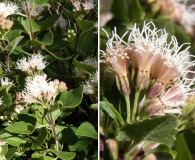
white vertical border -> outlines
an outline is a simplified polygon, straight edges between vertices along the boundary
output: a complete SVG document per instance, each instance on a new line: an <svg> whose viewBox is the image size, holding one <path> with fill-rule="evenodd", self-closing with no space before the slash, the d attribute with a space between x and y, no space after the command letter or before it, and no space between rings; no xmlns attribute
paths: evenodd
<svg viewBox="0 0 195 160"><path fill-rule="evenodd" d="M99 104L100 100L100 62L99 64L100 58L100 0L98 0L98 160L100 159L100 127L99 129L100 125L100 102Z"/></svg>

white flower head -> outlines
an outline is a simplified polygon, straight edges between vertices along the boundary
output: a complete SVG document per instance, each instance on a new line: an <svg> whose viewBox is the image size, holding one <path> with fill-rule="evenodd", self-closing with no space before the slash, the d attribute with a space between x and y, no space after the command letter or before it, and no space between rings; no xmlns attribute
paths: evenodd
<svg viewBox="0 0 195 160"><path fill-rule="evenodd" d="M27 77L27 82L26 80L25 88L21 95L24 102L29 103L34 103L38 101L45 101L49 102L56 92L56 90L55 85L53 81L48 82L46 79L46 75L36 75L33 77Z"/></svg>
<svg viewBox="0 0 195 160"><path fill-rule="evenodd" d="M0 2L0 21L1 21L7 17L7 16L12 15L17 12L18 12L18 7L13 3L12 2L8 3Z"/></svg>
<svg viewBox="0 0 195 160"><path fill-rule="evenodd" d="M31 68L35 68L40 71L41 70L42 70L46 67L46 63L47 62L43 61L43 56L40 54L34 54L36 55L31 55L33 56L29 57L28 61L30 65Z"/></svg>
<svg viewBox="0 0 195 160"><path fill-rule="evenodd" d="M7 77L2 77L4 78L0 78L1 87L2 86L13 85L13 82Z"/></svg>
<svg viewBox="0 0 195 160"><path fill-rule="evenodd" d="M21 70L22 71L26 72L38 70L36 71L42 71L44 68L45 70L45 68L47 64L47 62L43 60L43 56L39 54L35 54L30 56L29 55L28 60L25 56L23 59L17 61L16 64L16 68Z"/></svg>
<svg viewBox="0 0 195 160"><path fill-rule="evenodd" d="M98 72L99 71L95 72L95 74L88 80L84 83L84 93L88 95L91 94L96 94L98 89Z"/></svg>
<svg viewBox="0 0 195 160"><path fill-rule="evenodd" d="M74 10L72 11L81 11L82 10L81 5L81 0L71 0L72 3L74 7Z"/></svg>
<svg viewBox="0 0 195 160"><path fill-rule="evenodd" d="M105 30L106 35L107 34L108 40L106 44L106 52L102 51L103 55L102 56L103 59L101 61L102 63L106 63L108 66L117 76L122 77L127 76L128 72L128 68L130 64L128 53L126 51L126 42L123 41L123 37L129 32L126 32L121 38L117 35L116 31L116 27L112 33L112 37L110 38L107 33Z"/></svg>
<svg viewBox="0 0 195 160"><path fill-rule="evenodd" d="M93 65L91 66L97 67L98 65L98 63L96 59L94 58L87 58L82 62L88 65Z"/></svg>
<svg viewBox="0 0 195 160"><path fill-rule="evenodd" d="M90 10L94 8L95 6L94 0L87 0L83 3L82 4L84 8L84 10Z"/></svg>
<svg viewBox="0 0 195 160"><path fill-rule="evenodd" d="M60 17L57 22L57 23L61 29L65 29L68 24L68 22L64 17L60 16Z"/></svg>

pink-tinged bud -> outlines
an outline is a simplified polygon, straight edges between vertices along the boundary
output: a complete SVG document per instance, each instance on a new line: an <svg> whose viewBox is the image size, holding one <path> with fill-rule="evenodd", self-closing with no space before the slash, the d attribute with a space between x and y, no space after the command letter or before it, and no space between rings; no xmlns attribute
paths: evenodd
<svg viewBox="0 0 195 160"><path fill-rule="evenodd" d="M163 90L164 90L165 86L163 83L159 82L154 82L154 83L151 87L149 91L148 96L150 98L154 98L160 95Z"/></svg>
<svg viewBox="0 0 195 160"><path fill-rule="evenodd" d="M148 44L145 42L140 42L137 44L138 43L133 44L129 42L130 43L129 45L126 50L126 51L133 62L133 69L135 74L134 75L135 77L133 78L134 80L135 87L139 89L140 90L147 88L150 82L150 70L152 65L155 61L156 57L156 53L150 48L150 44ZM136 37L131 37L132 35L130 35L130 40L131 39Z"/></svg>
<svg viewBox="0 0 195 160"><path fill-rule="evenodd" d="M142 90L148 88L148 87L150 83L150 75L149 71L139 70L137 72L137 76L135 82L135 87L139 89L140 90Z"/></svg>
<svg viewBox="0 0 195 160"><path fill-rule="evenodd" d="M63 92L67 90L67 87L65 82L61 81L59 84L58 88L59 92Z"/></svg>
<svg viewBox="0 0 195 160"><path fill-rule="evenodd" d="M166 113L181 114L181 107L186 105L186 100L188 96L189 95L194 94L194 93L190 87L190 84L188 84L188 80L186 81L184 80L179 83L176 83L168 89L162 93L161 94L159 97L152 99L148 100L148 101L145 108L143 109L150 115L155 115L153 114L163 115ZM184 109L184 114L188 114L190 112L185 110L188 108ZM192 92L189 92L190 91Z"/></svg>
<svg viewBox="0 0 195 160"><path fill-rule="evenodd" d="M120 38L117 34L115 29L111 38L107 37L110 39L107 42L107 47L106 52L103 52L102 60L101 62L106 64L110 69L113 73L115 75L116 79L117 86L122 95L131 93L130 92L129 79L129 68L130 62L128 54L126 50L126 46L122 44L122 38ZM125 32L124 36L126 34Z"/></svg>
<svg viewBox="0 0 195 160"><path fill-rule="evenodd" d="M13 21L7 20L8 19L3 19L0 23L0 28L7 30L11 30L10 29L13 25Z"/></svg>
<svg viewBox="0 0 195 160"><path fill-rule="evenodd" d="M159 98L155 98L157 99L153 99L149 101L143 109L145 110L141 112L145 113L143 114L149 116L153 116L154 115L162 112L162 109L166 106L164 105L163 105Z"/></svg>
<svg viewBox="0 0 195 160"><path fill-rule="evenodd" d="M120 92L122 95L126 95L130 94L130 90L129 79L126 77L121 77L115 76L116 82L117 87Z"/></svg>
<svg viewBox="0 0 195 160"><path fill-rule="evenodd" d="M59 80L58 79L54 79L53 83L54 81L54 85L55 89L57 89L59 84Z"/></svg>
<svg viewBox="0 0 195 160"><path fill-rule="evenodd" d="M151 73L151 79L155 81L152 85L148 95L150 98L154 98L158 96L171 82L176 80L176 79L180 78L181 74L182 74L182 70L180 70L180 67L184 66L183 65L182 66L178 60L178 64L176 64L176 60L174 56L166 55L158 54L156 58L156 60L154 64L152 65L150 75ZM179 54L178 53L178 57L181 58L183 57L179 57Z"/></svg>

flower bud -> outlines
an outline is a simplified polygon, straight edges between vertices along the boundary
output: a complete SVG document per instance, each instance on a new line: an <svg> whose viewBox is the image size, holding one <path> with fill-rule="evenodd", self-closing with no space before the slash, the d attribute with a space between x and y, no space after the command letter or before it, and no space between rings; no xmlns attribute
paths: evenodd
<svg viewBox="0 0 195 160"><path fill-rule="evenodd" d="M67 90L67 87L65 82L61 81L59 84L58 88L59 92L63 92Z"/></svg>

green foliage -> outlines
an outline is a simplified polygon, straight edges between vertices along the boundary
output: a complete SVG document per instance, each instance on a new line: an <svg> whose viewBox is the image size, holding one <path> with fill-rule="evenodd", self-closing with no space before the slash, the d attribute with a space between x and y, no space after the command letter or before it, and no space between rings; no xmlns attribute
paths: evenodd
<svg viewBox="0 0 195 160"><path fill-rule="evenodd" d="M68 107L73 108L79 105L81 102L83 94L83 86L79 87L75 89L67 91L65 91L65 92L61 94L60 100L62 101L64 107Z"/></svg>
<svg viewBox="0 0 195 160"><path fill-rule="evenodd" d="M90 138L98 139L98 135L95 129L92 124L91 124L87 122L83 123L78 127L78 128L75 133L76 133L77 136L92 137Z"/></svg>
<svg viewBox="0 0 195 160"><path fill-rule="evenodd" d="M139 0L124 0L120 1L114 0L112 6L112 11L116 17L120 20L121 20L125 21L129 23L130 22L140 22L138 21L143 20L143 17L144 13L141 5Z"/></svg>
<svg viewBox="0 0 195 160"><path fill-rule="evenodd" d="M140 52L138 56L134 55L137 51L133 53L126 52L130 61L130 66L127 65L129 73L125 76L124 69L125 65L120 58L112 57L112 53L120 54L120 49L117 51L119 45L131 47L129 43L134 44L136 49L142 48L147 50L144 45L151 44L155 40L154 33L154 28L151 27L148 33L142 30L143 26L149 22L153 23L157 29L161 29L167 32L167 36L166 43L170 46L167 46L172 54L176 53L175 55L185 49L191 44L190 52L193 62L194 58L194 24L187 24L188 17L182 16L183 13L178 6L185 8L188 13L187 9L191 4L185 5L181 2L177 2L173 1L168 4L166 1L128 0L114 0L111 2L102 2L100 13L103 21L103 27L107 34L100 30L100 45L105 54L109 52L107 59L102 56L102 59L107 61L100 64L100 108L102 112L100 114L101 142L104 147L102 159L144 159L144 156L150 153L157 153L161 152L162 155L170 154L171 159L191 159L191 154L194 154L193 143L194 135L189 139L189 135L185 137L188 141L186 145L184 137L177 136L182 129L184 133L186 128L194 126L194 120L192 121L190 116L183 117L183 114L174 116L168 114L164 115L163 109L173 109L170 106L162 101L161 97L164 93L158 95L159 105L162 111L161 116L154 114L144 117L140 114L145 106L150 114L155 111L157 101L151 101L155 104L148 104L149 99L148 94L150 87L139 89L140 85L136 86L136 83L145 83L145 71L150 73L150 57L145 63L144 56L147 52ZM118 79L122 74L122 80L127 76L130 94L120 94L121 86L126 87L123 81ZM136 45L133 39L134 36L139 39L139 31L146 39ZM128 35L133 27L140 28L132 36L132 41L128 42ZM159 44L157 52L161 52L162 45L158 42L154 46ZM150 79L149 86L156 82L150 80L154 78L149 74ZM124 121L127 116L130 110L130 121ZM172 42L177 42L174 49ZM160 36L162 32L158 32L156 37ZM153 64L154 58L151 62L154 68L157 67ZM167 85L164 92L170 89ZM117 61L110 61L108 60L113 58ZM168 99L166 94L167 102L174 97ZM176 140L175 147L172 146ZM108 16L109 21L104 17ZM127 32L127 36L122 36ZM165 71L165 76L169 73ZM160 155L159 159L164 159ZM167 54L165 50L163 54ZM144 61L142 65L142 60ZM140 75L135 74L140 73ZM190 150L188 148L189 144Z"/></svg>
<svg viewBox="0 0 195 160"><path fill-rule="evenodd" d="M125 123L122 117L121 116L113 106L112 104L107 101L104 101L100 102L100 107L106 114L112 118L112 119L117 120L122 124L120 125L124 125Z"/></svg>
<svg viewBox="0 0 195 160"><path fill-rule="evenodd" d="M0 136L1 146L0 159L4 158L7 160L34 159L45 160L64 159L62 160L91 159L97 157L97 132L98 128L97 115L97 95L84 95L84 84L97 70L97 66L88 65L82 62L88 58L97 58L97 35L94 25L97 21L97 13L94 8L89 12L84 10L80 12L73 11L74 7L71 1L66 1L32 0L28 1L14 0L19 9L19 13L13 15L5 16L7 20L13 21L13 26L9 29L2 29L0 26L0 54L0 78L2 78L0 82ZM38 76L45 78L39 86L32 84L32 86L27 87L29 80ZM89 73L89 75L85 80L79 77L74 73L77 67ZM82 135L82 125L86 132ZM66 41L65 39L70 36L70 31L72 37ZM44 91L39 92L43 86ZM38 55L37 59L32 59ZM86 127L90 127L90 129L86 130ZM30 93L34 94L29 97ZM36 83L40 80L39 78Z"/></svg>
<svg viewBox="0 0 195 160"><path fill-rule="evenodd" d="M175 139L174 135L178 132L176 128L177 126L177 120L176 116L170 115L166 115L161 117L156 117L146 120L140 122L136 122L131 124L128 124L123 127L119 130L117 139L120 141L131 139L133 140L135 144L138 144L144 140L146 140L158 142L169 146L173 144L175 140Z"/></svg>
<svg viewBox="0 0 195 160"><path fill-rule="evenodd" d="M177 152L176 160L181 160L183 159L188 160L192 160L192 156L190 152L186 142L183 135L181 134L180 133L177 137L177 140L176 140L174 148Z"/></svg>

